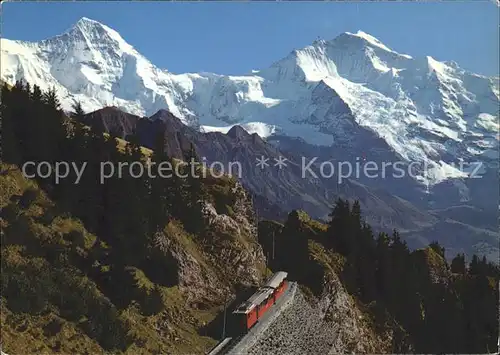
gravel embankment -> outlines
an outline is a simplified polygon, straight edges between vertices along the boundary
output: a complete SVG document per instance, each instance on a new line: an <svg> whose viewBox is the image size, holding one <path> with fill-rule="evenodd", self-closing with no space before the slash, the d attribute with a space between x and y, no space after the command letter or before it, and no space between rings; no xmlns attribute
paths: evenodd
<svg viewBox="0 0 500 355"><path fill-rule="evenodd" d="M292 304L285 310L281 314L262 334L257 341L247 353L249 355L312 355L334 353L342 352L335 343L337 336L339 325L329 322L323 321L323 313L319 307L314 307L306 301L301 292L297 290Z"/></svg>

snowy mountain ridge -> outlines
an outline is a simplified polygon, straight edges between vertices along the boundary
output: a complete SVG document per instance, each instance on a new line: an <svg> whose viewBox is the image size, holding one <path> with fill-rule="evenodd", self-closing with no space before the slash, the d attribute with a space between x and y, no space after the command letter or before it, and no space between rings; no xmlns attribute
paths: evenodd
<svg viewBox="0 0 500 355"><path fill-rule="evenodd" d="M416 161L434 165L422 181L432 184L454 177L467 175L454 166L460 159L482 162L494 169L498 160L498 121L499 89L498 78L491 78L467 72L453 62L440 62L430 57L416 58L394 51L372 36L360 31L355 34L346 32L329 41L319 40L302 49L296 50L267 68L237 77L208 73L174 74L158 68L126 42L114 29L87 18L82 18L64 34L35 43L1 39L1 79L10 84L21 78L44 89L54 86L62 99L63 108L70 110L74 100L80 101L87 112L107 106L115 106L129 113L151 116L160 109L167 109L187 124L205 131L228 131L234 124L240 124L251 133L255 132L264 137L275 134L301 137L313 145L350 144L354 129L367 129L376 133L405 161Z"/></svg>

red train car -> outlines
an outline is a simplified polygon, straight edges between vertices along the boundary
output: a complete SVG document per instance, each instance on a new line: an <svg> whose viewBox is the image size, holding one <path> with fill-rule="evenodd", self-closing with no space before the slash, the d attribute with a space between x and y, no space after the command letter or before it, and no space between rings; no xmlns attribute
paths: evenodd
<svg viewBox="0 0 500 355"><path fill-rule="evenodd" d="M233 317L236 319L238 328L247 331L260 319L265 312L269 310L283 294L287 287L287 280L286 282L287 272L280 271L271 276L262 287L259 288L249 299L238 306L233 312Z"/></svg>
<svg viewBox="0 0 500 355"><path fill-rule="evenodd" d="M273 296L275 301L281 296L286 289L287 287L287 280L286 282L287 273L282 271L276 273L268 280L264 286L264 287L268 287L273 289Z"/></svg>

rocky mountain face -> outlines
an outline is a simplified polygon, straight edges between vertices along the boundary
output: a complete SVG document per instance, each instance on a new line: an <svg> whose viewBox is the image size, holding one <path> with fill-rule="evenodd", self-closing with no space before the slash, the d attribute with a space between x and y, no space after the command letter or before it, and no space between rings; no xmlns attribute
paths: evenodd
<svg viewBox="0 0 500 355"><path fill-rule="evenodd" d="M210 239L199 243L184 237L185 233L181 226L173 224L169 225L166 233L161 233L156 236L156 245L161 252L165 254L166 259L175 260L179 287L186 296L186 302L195 307L208 307L213 303L220 303L226 298L235 297L234 289L248 288L261 284L266 262L262 249L257 241L257 229L253 206L247 193L239 183L233 183L229 190L231 194L234 204L230 206L232 212L230 216L217 210L213 204L207 202L205 208L208 221L208 227L211 231ZM233 284L226 284L227 279L238 280Z"/></svg>
<svg viewBox="0 0 500 355"><path fill-rule="evenodd" d="M434 219L428 224L424 222L418 227L400 225L402 234L413 248L421 247L436 239L445 246L450 256L463 251L470 255L473 251L487 256L492 261L498 260L499 251L498 247L498 205L496 196L499 192L498 174L491 170L478 178L462 180L448 180L428 188L424 187L407 174L403 177L394 165L387 165L386 169L377 170L373 173L356 175L353 163L353 180L380 193L386 193L408 202L418 210L432 215ZM355 136L355 139L365 140L373 149L369 151L345 147L341 145L333 147L317 146L309 144L300 139L283 136L268 137L269 142L287 154L300 154L310 160L315 159L319 162L330 161L337 163L348 161L359 162L363 172L363 162L400 162L382 139L375 139L369 134ZM398 165L414 175L417 173L411 163ZM364 209L369 216L377 208L375 204L365 204ZM379 224L371 219L372 224L380 228ZM349 171L347 167L344 172ZM362 194L358 193L361 199ZM390 228L390 224L385 226Z"/></svg>
<svg viewBox="0 0 500 355"><path fill-rule="evenodd" d="M351 217L341 208L335 210L328 225L312 220L304 211L292 211L284 224L263 220L259 225L259 240L265 252L272 254L271 267L287 269L290 277L299 282L301 289L293 303L258 340L252 354L264 353L275 354L283 352L292 354L307 353L337 354L342 353L394 353L481 352L480 348L497 350L497 317L496 308L498 292L498 268L490 273L488 264L475 257L468 267L457 258L449 264L444 257L444 250L437 243L414 251L410 251L395 232L391 237L380 235L374 239L370 227L361 234L351 233L347 231L359 216L353 205ZM489 312L477 307L478 297L489 307ZM349 244L337 243L346 235L344 240L353 247L340 251ZM477 321L482 324L477 332L472 324ZM459 339L455 334L463 334Z"/></svg>
<svg viewBox="0 0 500 355"><path fill-rule="evenodd" d="M206 204L209 233L206 240L190 235L179 221L172 221L154 236L154 247L146 264L138 265L129 260L124 261L126 265L116 265L109 259L117 245L104 243L100 237L87 231L82 222L75 217L61 216L55 210L55 204L35 183L24 178L20 170L12 165L2 164L0 181L2 186L1 205L2 242L6 247L2 248L3 292L1 301L3 330L2 345L9 353L22 353L63 351L72 353L90 351L96 353L107 351L142 350L172 353L205 353L216 341L198 332L214 319L225 301L244 290L260 284L265 276L265 257L257 239L257 228L251 200L241 185L226 178L211 182L209 191L220 191L215 186L228 187L234 202L231 216L217 211L210 202ZM24 239L19 239L17 233L24 229ZM85 303L93 304L92 308L86 309ZM44 278L37 277L39 272L45 274ZM65 302L72 305L68 310Z"/></svg>
<svg viewBox="0 0 500 355"><path fill-rule="evenodd" d="M86 115L83 120L85 124L101 126L108 133L114 133L123 138L136 133L142 145L152 148L155 135L159 132L165 132L165 146L168 156L183 159L192 144L195 148L199 158L209 166L217 162L222 163L222 172L231 173L241 179L243 185L256 195L264 197L269 203L277 205L284 211L301 208L318 218L326 218L331 208L332 200L339 195L362 200L368 211L375 211L367 216L373 222L391 229L396 227L406 229L414 228L420 224L431 223L436 219L432 216L420 211L414 206L383 191L368 187L355 180L345 179L339 183L337 173L328 178L321 177L317 163L312 165L312 169L318 176L306 173L301 158L295 150L279 150L276 145L265 141L257 134L250 134L237 124L225 134L218 132L203 133L185 125L168 111L161 110L148 119L128 114L113 108L106 108ZM257 159L262 157L268 159L267 166L262 167L257 165ZM286 167L275 166L280 157L283 157ZM396 217L396 211L408 217L408 219ZM370 204L379 204L378 209L371 208ZM229 164L238 162L239 166Z"/></svg>
<svg viewBox="0 0 500 355"><path fill-rule="evenodd" d="M454 228L463 216L452 211L444 212L437 210L432 213L426 211L428 201L421 198L426 196L419 186L410 178L403 179L391 178L391 168L387 168L387 179L369 179L360 174L357 179L343 178L339 184L339 172L333 172L332 176L324 177L320 174L322 162L353 158L356 153L341 146L334 148L313 146L301 140L282 136L276 136L265 141L256 134L250 134L238 125L232 127L226 134L219 132L201 132L184 124L167 110L161 110L151 117L141 117L125 113L116 108L105 108L86 115L83 119L84 124L100 126L105 132L124 138L136 133L142 145L152 148L157 132L164 132L166 153L172 157L184 159L192 144L201 160L208 166L216 162L223 165L213 165L224 173L233 173L251 193L260 218L284 220L289 210L303 209L316 218L327 219L334 201L337 197L360 201L366 220L378 230L391 232L394 228L399 229L414 248L425 246L433 240L438 240L448 248L450 257L461 251L471 254L477 252L494 259L496 254L495 231L482 227L488 220L491 227L497 221L486 216L481 220L467 221L468 228ZM366 133L357 135L353 139L371 140L375 153L368 154L367 159L394 159L393 152L384 148L385 142ZM310 167L316 177L304 170L303 157L307 157L307 163L317 159ZM262 157L268 159L269 166L262 168L255 164ZM287 166L281 169L275 165L282 156ZM453 231L454 238L450 238L447 231Z"/></svg>

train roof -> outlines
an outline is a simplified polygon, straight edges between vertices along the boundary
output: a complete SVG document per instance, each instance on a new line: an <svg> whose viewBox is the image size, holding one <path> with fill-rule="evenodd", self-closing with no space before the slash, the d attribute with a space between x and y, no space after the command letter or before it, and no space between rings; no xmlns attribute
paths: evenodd
<svg viewBox="0 0 500 355"><path fill-rule="evenodd" d="M263 286L258 289L248 300L239 305L232 313L241 313L246 314L252 310L256 306L262 303L266 299L272 295L274 291L287 276L287 272L279 271L272 275Z"/></svg>
<svg viewBox="0 0 500 355"><path fill-rule="evenodd" d="M273 293L273 289L269 288L259 288L249 299L238 306L238 308L232 313L242 313L246 314L250 312L254 307L260 304L265 300L270 297Z"/></svg>
<svg viewBox="0 0 500 355"><path fill-rule="evenodd" d="M288 274L286 273L288 272L280 271L272 275L265 284L264 286L270 287L273 288L277 288L281 283L287 276Z"/></svg>

